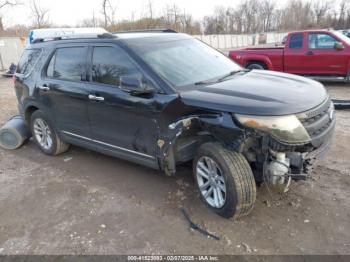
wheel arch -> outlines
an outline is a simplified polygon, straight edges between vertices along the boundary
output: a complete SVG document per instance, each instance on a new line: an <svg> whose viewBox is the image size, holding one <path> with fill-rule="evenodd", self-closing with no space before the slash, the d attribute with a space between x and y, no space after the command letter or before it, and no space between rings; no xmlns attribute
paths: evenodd
<svg viewBox="0 0 350 262"><path fill-rule="evenodd" d="M246 65L244 66L247 67L250 65L254 64L258 64L262 66L263 67L265 68L263 69L268 69L268 67L266 63L262 61L256 60L249 60L251 61L247 61Z"/></svg>
<svg viewBox="0 0 350 262"><path fill-rule="evenodd" d="M234 150L236 147L235 143L241 141L244 135L244 130L237 126L230 113L221 113L219 114L211 114L193 115L182 118L169 125L164 135L158 139L158 156L160 168L170 175L175 173L177 164L193 160L198 149L203 143L210 142L218 142Z"/></svg>
<svg viewBox="0 0 350 262"><path fill-rule="evenodd" d="M24 116L23 116L26 123L28 125L30 124L30 120L31 116L35 111L40 110L40 106L39 106L35 103L28 103L25 108L24 112Z"/></svg>
<svg viewBox="0 0 350 262"><path fill-rule="evenodd" d="M265 65L267 70L273 70L273 65L271 61L267 56L259 55L256 55L252 56L246 56L244 57L244 61L243 63L244 67L245 67L253 62L257 62L261 64L261 63Z"/></svg>

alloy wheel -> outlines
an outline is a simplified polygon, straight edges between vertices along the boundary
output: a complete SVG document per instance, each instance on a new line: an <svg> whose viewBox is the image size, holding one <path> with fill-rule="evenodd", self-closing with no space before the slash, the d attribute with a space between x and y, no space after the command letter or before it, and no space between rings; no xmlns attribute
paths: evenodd
<svg viewBox="0 0 350 262"><path fill-rule="evenodd" d="M206 202L211 206L215 208L219 208L223 207L226 201L226 185L224 177L222 172L217 163L211 158L206 156L202 156L202 157L198 159L196 167L196 174L198 186L201 193Z"/></svg>
<svg viewBox="0 0 350 262"><path fill-rule="evenodd" d="M36 118L34 122L34 134L36 139L39 144L43 149L48 150L52 147L53 143L52 134L50 129L48 125L45 120L44 120L40 118Z"/></svg>

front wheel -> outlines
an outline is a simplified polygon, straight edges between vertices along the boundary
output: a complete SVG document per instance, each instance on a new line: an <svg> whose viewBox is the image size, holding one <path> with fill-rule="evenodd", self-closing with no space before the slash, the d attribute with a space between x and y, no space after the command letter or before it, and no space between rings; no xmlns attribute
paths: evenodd
<svg viewBox="0 0 350 262"><path fill-rule="evenodd" d="M256 186L253 173L247 161L243 155L229 150L217 143L204 143L199 149L194 161L194 173L202 201L213 211L223 217L228 218L238 218L249 214L253 208L256 198Z"/></svg>

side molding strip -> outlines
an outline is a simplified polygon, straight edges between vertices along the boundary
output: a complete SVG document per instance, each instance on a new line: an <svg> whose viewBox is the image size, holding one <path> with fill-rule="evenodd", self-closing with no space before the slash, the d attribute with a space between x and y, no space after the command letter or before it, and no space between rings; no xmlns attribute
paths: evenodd
<svg viewBox="0 0 350 262"><path fill-rule="evenodd" d="M124 148L113 145L103 142L86 137L82 136L72 133L65 131L61 131L62 133L75 137L86 140L93 142L110 147L127 152L139 155L147 158L154 159L155 159L155 157L145 154L139 152Z"/></svg>

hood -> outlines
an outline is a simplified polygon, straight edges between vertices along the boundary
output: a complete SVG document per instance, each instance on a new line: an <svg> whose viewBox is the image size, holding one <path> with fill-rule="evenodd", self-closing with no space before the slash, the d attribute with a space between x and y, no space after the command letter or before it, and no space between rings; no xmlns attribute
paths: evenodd
<svg viewBox="0 0 350 262"><path fill-rule="evenodd" d="M204 109L251 115L282 115L293 114L303 112L313 108L321 104L328 96L327 92L322 84L313 80L294 75L269 71L257 70L253 70L248 72L239 73L228 79L218 83L198 86L194 89L185 91L181 91L180 95L183 101L186 105L193 106Z"/></svg>

